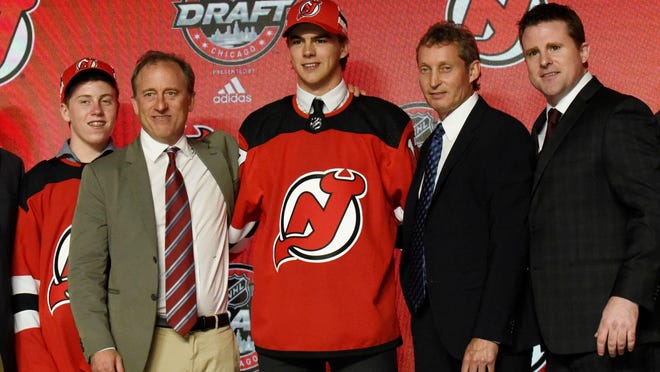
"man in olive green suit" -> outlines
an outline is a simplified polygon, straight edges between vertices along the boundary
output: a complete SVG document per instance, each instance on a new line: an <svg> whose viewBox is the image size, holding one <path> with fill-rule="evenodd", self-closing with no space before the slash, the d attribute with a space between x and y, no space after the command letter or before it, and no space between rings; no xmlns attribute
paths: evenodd
<svg viewBox="0 0 660 372"><path fill-rule="evenodd" d="M227 308L227 280L228 262L227 223L232 214L238 178L237 169L238 148L230 134L218 131L199 141L188 140L184 134L187 117L194 104L194 73L186 62L171 54L149 51L139 60L132 77L133 96L131 101L142 125L140 136L130 145L87 166L83 173L73 226L70 253L69 285L72 311L79 330L84 351L94 371L128 371L189 370L238 371L238 351L234 335L228 325ZM194 307L188 314L195 325L183 331L171 321L171 314L178 310L170 305L169 262L169 223L170 179L166 180L172 169L182 176L192 239L190 251L194 251L192 298Z"/></svg>

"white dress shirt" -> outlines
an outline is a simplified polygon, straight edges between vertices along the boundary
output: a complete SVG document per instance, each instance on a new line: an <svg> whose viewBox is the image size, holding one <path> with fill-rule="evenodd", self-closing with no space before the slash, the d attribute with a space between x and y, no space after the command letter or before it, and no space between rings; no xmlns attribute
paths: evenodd
<svg viewBox="0 0 660 372"><path fill-rule="evenodd" d="M324 104L323 110L324 114L334 111L343 105L347 100L349 96L349 91L343 79L342 79L339 84L328 92L321 96L316 96L304 90L298 85L296 95L296 103L298 107L302 112L311 113L311 107L312 101L316 98L323 100Z"/></svg>
<svg viewBox="0 0 660 372"><path fill-rule="evenodd" d="M579 93L587 84L594 76L587 71L573 88L566 96L562 98L554 108L560 112L563 115ZM542 150L543 144L544 146L545 135L547 131L547 126L548 114L549 110L553 108L551 105L547 104L546 109L546 122L541 131L537 134L538 144L538 153Z"/></svg>
<svg viewBox="0 0 660 372"><path fill-rule="evenodd" d="M467 118L478 101L478 93L474 93L468 98L444 119L442 123L445 133L442 138L443 139L441 155L438 164L438 168L435 176L434 185L434 190L442 169L451 150L460 132L464 125ZM418 197L421 192L421 189L423 185L423 177L418 194Z"/></svg>
<svg viewBox="0 0 660 372"><path fill-rule="evenodd" d="M219 186L205 165L188 142L184 135L174 146L180 149L176 154L177 167L183 176L191 210L198 315L206 316L227 312L228 246L226 204ZM165 230L165 174L169 159L165 151L169 146L153 139L142 128L140 139L148 170L155 212L157 232L159 268L158 315L164 317L166 313L165 300L165 259L164 252Z"/></svg>

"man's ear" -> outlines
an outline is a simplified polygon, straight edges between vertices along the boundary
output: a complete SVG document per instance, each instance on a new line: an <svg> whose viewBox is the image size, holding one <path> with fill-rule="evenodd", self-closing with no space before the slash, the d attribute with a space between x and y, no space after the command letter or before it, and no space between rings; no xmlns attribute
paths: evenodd
<svg viewBox="0 0 660 372"><path fill-rule="evenodd" d="M72 121L70 119L70 113L68 107L66 103L61 103L60 106L60 114L64 121L68 122Z"/></svg>
<svg viewBox="0 0 660 372"><path fill-rule="evenodd" d="M469 79L470 83L472 83L478 79L480 75L480 61L476 60L475 59L468 67L468 71Z"/></svg>

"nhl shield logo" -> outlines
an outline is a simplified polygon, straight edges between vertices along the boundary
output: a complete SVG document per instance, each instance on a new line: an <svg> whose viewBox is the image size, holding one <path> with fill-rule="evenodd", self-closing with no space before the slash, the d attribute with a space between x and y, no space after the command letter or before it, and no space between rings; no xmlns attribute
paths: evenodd
<svg viewBox="0 0 660 372"><path fill-rule="evenodd" d="M240 356L240 372L256 372L259 370L257 354L251 334L250 307L253 291L253 271L251 265L243 264L235 264L231 263L229 267L228 298L228 308L230 319L230 325L236 335Z"/></svg>
<svg viewBox="0 0 660 372"><path fill-rule="evenodd" d="M412 121L414 130L414 139L416 147L421 147L424 141L430 136L438 122L438 117L436 112L425 102L412 102L401 106L402 109L408 114Z"/></svg>
<svg viewBox="0 0 660 372"><path fill-rule="evenodd" d="M204 0L190 1L185 0L172 4L178 9L172 28L180 30L189 46L199 55L214 64L232 66L247 64L264 56L275 44L283 32L287 11L296 0L253 0L249 1L223 0Z"/></svg>

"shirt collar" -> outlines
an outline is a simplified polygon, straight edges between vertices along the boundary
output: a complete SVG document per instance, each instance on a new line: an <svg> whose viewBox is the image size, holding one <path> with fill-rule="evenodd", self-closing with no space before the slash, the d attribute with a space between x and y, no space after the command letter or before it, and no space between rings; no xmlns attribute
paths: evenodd
<svg viewBox="0 0 660 372"><path fill-rule="evenodd" d="M296 95L296 104L301 111L307 113L311 113L311 105L314 98L319 98L323 100L324 104L323 112L328 113L338 109L348 99L349 93L348 89L343 79L342 79L338 85L328 92L321 96L316 96L304 90L298 84Z"/></svg>
<svg viewBox="0 0 660 372"><path fill-rule="evenodd" d="M593 76L588 70L573 88L569 92L569 93L560 100L554 108L556 109L563 115L579 93L587 84L593 77ZM547 117L547 112L553 107L547 103L546 112L546 119Z"/></svg>
<svg viewBox="0 0 660 372"><path fill-rule="evenodd" d="M445 135L453 142L458 136L467 118L478 101L478 94L475 92L462 103L441 122L445 131Z"/></svg>
<svg viewBox="0 0 660 372"><path fill-rule="evenodd" d="M82 163L72 150L70 146L70 139L67 139L61 148L58 152L56 156L58 158L65 158L70 160L76 163ZM116 150L116 148L111 138L110 138L108 143L104 149L99 156L101 156Z"/></svg>
<svg viewBox="0 0 660 372"><path fill-rule="evenodd" d="M157 141L154 139L142 128L140 134L140 142L146 159L154 164L161 156L165 156L163 151L172 146ZM192 147L189 144L185 135L182 135L179 139L173 146L179 147L181 153L188 157L192 157L193 153Z"/></svg>

